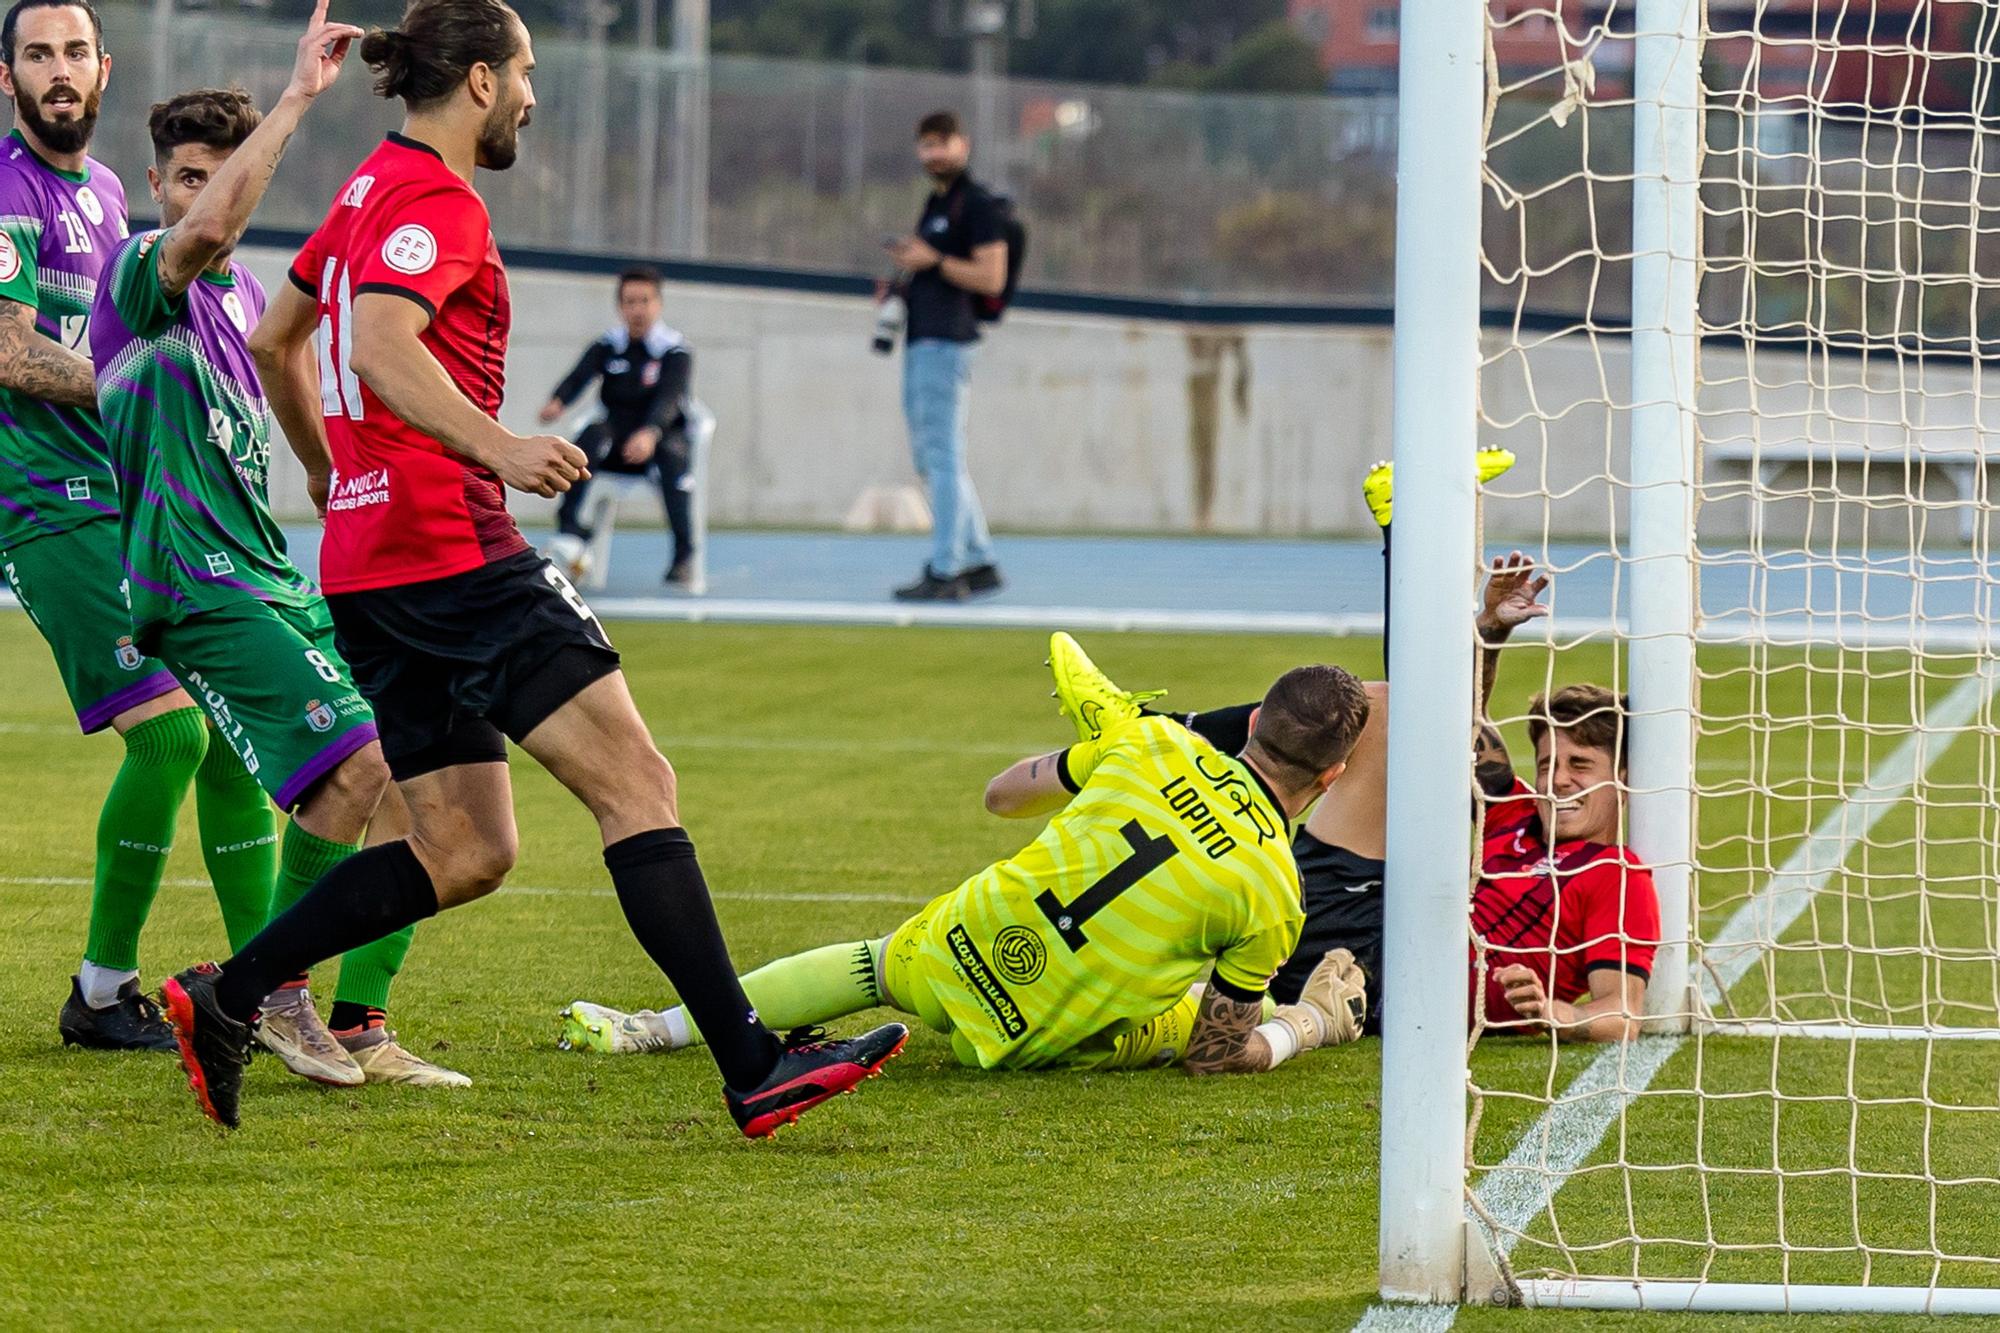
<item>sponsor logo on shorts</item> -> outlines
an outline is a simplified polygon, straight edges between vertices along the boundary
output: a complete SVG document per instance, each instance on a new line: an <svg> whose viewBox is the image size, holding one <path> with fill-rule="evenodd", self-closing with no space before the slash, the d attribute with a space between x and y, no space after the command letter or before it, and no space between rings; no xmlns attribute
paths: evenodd
<svg viewBox="0 0 2000 1333"><path fill-rule="evenodd" d="M90 186L80 186L75 193L75 197L81 211L92 226L102 225L105 215L103 207Z"/></svg>
<svg viewBox="0 0 2000 1333"><path fill-rule="evenodd" d="M235 567L229 555L225 553L205 553L205 560L209 573L213 576L223 576L235 573Z"/></svg>
<svg viewBox="0 0 2000 1333"><path fill-rule="evenodd" d="M72 501L88 501L91 497L90 482L88 478L79 477L67 479L64 484L67 498Z"/></svg>
<svg viewBox="0 0 2000 1333"><path fill-rule="evenodd" d="M336 471L331 480L328 505L329 511L348 511L373 505L390 503L390 475L387 469L375 469L350 477L341 477Z"/></svg>
<svg viewBox="0 0 2000 1333"><path fill-rule="evenodd" d="M1017 1040L1028 1034L1028 1024L1010 993L993 974L963 925L953 925L947 933L946 941L959 971L971 987L974 995L988 1011L1003 1034L1010 1040Z"/></svg>
<svg viewBox="0 0 2000 1333"><path fill-rule="evenodd" d="M232 709L224 695L207 682L200 672L191 670L186 681L198 701L207 709L219 735L230 745L251 775L256 775L261 767L261 760L242 724L234 718Z"/></svg>
<svg viewBox="0 0 2000 1333"><path fill-rule="evenodd" d="M12 281L21 272L21 256L12 238L4 233L0 233L0 282Z"/></svg>
<svg viewBox="0 0 2000 1333"><path fill-rule="evenodd" d="M128 671L136 670L142 665L143 657L130 635L117 640L115 647L115 659L121 668Z"/></svg>
<svg viewBox="0 0 2000 1333"><path fill-rule="evenodd" d="M999 932L992 944L994 966L1003 979L1017 985L1030 985L1041 976L1045 968L1048 955L1045 943L1033 929L1020 925L1011 925Z"/></svg>
<svg viewBox="0 0 2000 1333"><path fill-rule="evenodd" d="M381 252L384 262L396 271L409 275L417 275L428 271L434 266L437 256L437 246L433 233L422 225L413 223L398 227L385 241Z"/></svg>
<svg viewBox="0 0 2000 1333"><path fill-rule="evenodd" d="M331 729L335 722L335 712L331 706L317 699L308 700L305 712L305 719L308 725L313 731L322 733Z"/></svg>

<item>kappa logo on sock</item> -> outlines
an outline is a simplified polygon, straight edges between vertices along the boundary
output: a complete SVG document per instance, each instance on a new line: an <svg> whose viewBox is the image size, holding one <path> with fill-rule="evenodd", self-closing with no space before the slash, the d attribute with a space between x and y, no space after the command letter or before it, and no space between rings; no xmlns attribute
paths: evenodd
<svg viewBox="0 0 2000 1333"><path fill-rule="evenodd" d="M115 658L121 668L128 671L136 670L142 665L143 657L130 636L124 636L117 640L115 648Z"/></svg>

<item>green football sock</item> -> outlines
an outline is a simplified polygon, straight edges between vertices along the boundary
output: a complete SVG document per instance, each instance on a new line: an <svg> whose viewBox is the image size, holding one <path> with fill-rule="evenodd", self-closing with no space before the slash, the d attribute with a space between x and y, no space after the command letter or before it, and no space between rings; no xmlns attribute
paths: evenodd
<svg viewBox="0 0 2000 1333"><path fill-rule="evenodd" d="M96 866L85 960L107 970L130 971L137 967L139 937L161 883L176 828L178 811L202 758L207 740L206 725L199 710L188 706L145 720L123 735L126 754L103 805L96 839Z"/></svg>
<svg viewBox="0 0 2000 1333"><path fill-rule="evenodd" d="M335 998L337 1002L386 1009L390 987L407 954L414 934L412 925L343 955ZM327 872L358 850L358 846L331 841L309 833L294 821L288 828L284 842L278 891L270 915L274 918L298 901Z"/></svg>
<svg viewBox="0 0 2000 1333"><path fill-rule="evenodd" d="M743 990L765 1025L779 1034L793 1028L815 1025L884 1004L877 985L873 941L858 941L827 946L777 960L742 977ZM667 1018L671 1029L684 1020L693 1043L702 1041L699 1032L680 1008Z"/></svg>
<svg viewBox="0 0 2000 1333"><path fill-rule="evenodd" d="M195 794L204 861L219 904L231 953L238 950L261 929L270 916L279 858L275 811L262 788L223 739L211 733L207 752L195 776Z"/></svg>
<svg viewBox="0 0 2000 1333"><path fill-rule="evenodd" d="M366 1008L386 1009L391 986L411 946L416 926L411 925L343 955L335 996L337 1005L354 1005Z"/></svg>

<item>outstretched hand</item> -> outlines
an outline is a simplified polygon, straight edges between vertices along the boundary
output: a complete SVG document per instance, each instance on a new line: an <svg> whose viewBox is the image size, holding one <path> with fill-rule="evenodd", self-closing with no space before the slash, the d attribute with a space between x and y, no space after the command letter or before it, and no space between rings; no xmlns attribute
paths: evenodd
<svg viewBox="0 0 2000 1333"><path fill-rule="evenodd" d="M1498 629L1509 632L1530 620L1546 616L1550 613L1549 607L1538 600L1540 594L1548 588L1551 579L1545 574L1537 574L1534 562L1519 550L1493 560L1484 593L1483 606L1479 621L1482 630Z"/></svg>
<svg viewBox="0 0 2000 1333"><path fill-rule="evenodd" d="M328 0L319 0L308 22L307 31L298 44L298 52L288 91L309 99L317 96L335 81L354 41L364 35L362 29L352 24L327 21Z"/></svg>

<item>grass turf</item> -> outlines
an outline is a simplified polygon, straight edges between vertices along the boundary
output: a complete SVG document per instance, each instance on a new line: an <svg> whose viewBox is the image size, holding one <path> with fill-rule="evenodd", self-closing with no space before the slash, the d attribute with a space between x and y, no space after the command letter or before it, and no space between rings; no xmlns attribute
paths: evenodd
<svg viewBox="0 0 2000 1333"><path fill-rule="evenodd" d="M225 1138L198 1117L170 1059L62 1052L53 1019L82 938L96 807L119 755L114 740L79 740L29 622L0 615L0 776L0 1062L11 1094L0 1107L0 1324L420 1325L922 1326L1323 1328L1345 1326L1367 1306L1374 1283L1379 1044L1319 1053L1258 1079L1193 1081L1176 1073L983 1075L957 1069L943 1040L921 1031L891 1075L764 1146L741 1141L721 1108L712 1067L699 1055L608 1060L555 1052L552 1014L570 998L657 1005L667 993L625 930L586 815L530 763L515 768L523 851L511 891L423 926L393 1004L407 1043L474 1076L469 1093L330 1092L259 1060L246 1085L244 1130ZM885 933L917 905L1026 836L978 811L979 785L1012 756L1062 744L1035 636L1016 632L617 626L638 700L681 773L683 800L739 963L746 967L804 946ZM1127 635L1095 642L1101 662L1134 684L1169 683L1179 705L1237 701L1308 653L1372 674L1378 645L1283 638ZM220 950L221 927L201 877L190 811L145 943L146 978ZM1493 1090L1559 1087L1589 1055L1518 1040L1482 1044L1474 1074ZM1624 1172L1601 1172L1559 1196L1567 1231L1620 1235ZM1769 1088L1767 1046L1708 1042L1710 1074ZM1538 1107L1503 1098L1483 1122L1481 1160L1496 1160ZM1609 1325L1607 1317L1465 1311L1460 1327ZM1661 1160L1688 1159L1686 1118L1661 1099L1652 1141ZM1510 661L1500 697L1526 697L1543 668L1529 652ZM1649 1229L1687 1235L1689 1199L1663 1198ZM1563 676L1610 675L1608 655L1585 647L1566 660ZM1844 1123L1802 1126L1806 1152L1843 1140ZM1744 814L1723 801L1704 809L1704 830L1737 827ZM1705 742L1703 772L1748 758ZM1744 1226L1774 1215L1766 1202L1745 1200Z"/></svg>

